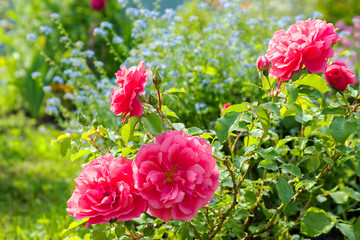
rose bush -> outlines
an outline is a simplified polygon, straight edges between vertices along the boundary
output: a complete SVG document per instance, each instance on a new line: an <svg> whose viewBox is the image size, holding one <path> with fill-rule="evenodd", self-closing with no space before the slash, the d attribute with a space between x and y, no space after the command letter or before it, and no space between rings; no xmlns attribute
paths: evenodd
<svg viewBox="0 0 360 240"><path fill-rule="evenodd" d="M265 70L260 72L261 85L256 85L255 75L250 74L252 81L243 91L255 85L263 94L254 101L246 101L242 98L232 99L231 105L224 105L216 93L206 96L218 107L217 118L213 127L200 129L192 122L178 116L169 106L182 104L181 108L190 114L194 114L188 102L195 83L205 75L213 75L210 81L222 81L221 74L213 71L211 60L200 54L205 63L197 66L172 59L179 69L190 67L196 69L191 81L183 81L184 88L178 89L170 86L167 79L170 75L168 65L164 64L146 63L152 68L157 67L151 81L146 81L150 71L145 71L144 63L128 68L121 66L116 87L106 80L97 81L102 94L112 101L111 111L119 108L117 114L123 114L121 121L114 125L107 125L108 114L109 108L102 108L98 114L79 111L78 120L81 128L62 135L57 139L63 156L70 150L72 160L82 159L88 161L110 154L132 160L134 191L146 201L146 212L125 222L113 215L109 206L108 228L101 224L89 227L89 233L96 237L130 239L176 239L289 239L314 238L328 234L355 239L359 237L360 218L352 212L357 211L360 193L360 189L357 185L360 176L359 119L359 90L349 87L349 91L338 92L331 89L326 80L326 66L332 62L333 45L339 38L332 24L319 20L299 21L288 29L276 32L270 42L266 57L271 61L270 78ZM144 54L134 50L130 55L140 57L160 54L155 42L152 48L140 47ZM154 37L176 30L174 23L170 29L162 31L155 30ZM185 42L180 37L160 47L175 45ZM95 61L96 69L103 75L104 67L99 61ZM173 12L167 11L162 18L171 20L174 16ZM195 106L199 116L204 105L198 102ZM252 56L252 69L256 71L255 49ZM99 29L97 31L105 36L113 32ZM111 29L111 23L104 23L102 29ZM229 67L225 64L220 69L223 75ZM140 28L146 28L146 23L137 21ZM140 62L135 57L124 63L135 62ZM90 218L74 224L87 224ZM83 191L84 199L93 196ZM195 21L198 17L192 16L189 22ZM171 57L183 56L166 53ZM353 76L344 69L346 76ZM134 32L144 37L143 32ZM115 88L112 97L108 94ZM233 8L230 3L225 8ZM197 98L205 96L202 92ZM231 85L233 90L238 85ZM238 48L237 44L230 46Z"/></svg>

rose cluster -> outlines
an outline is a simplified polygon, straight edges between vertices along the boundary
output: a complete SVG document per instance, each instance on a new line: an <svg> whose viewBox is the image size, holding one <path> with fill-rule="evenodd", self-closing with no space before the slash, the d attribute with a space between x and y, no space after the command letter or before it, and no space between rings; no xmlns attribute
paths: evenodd
<svg viewBox="0 0 360 240"><path fill-rule="evenodd" d="M283 81L290 80L293 74L303 69L304 66L309 71L313 73L320 73L325 72L326 81L334 88L339 91L344 91L348 84L354 84L355 75L342 63L336 62L328 66L327 60L334 56L334 51L331 45L341 40L336 32L333 24L320 20L309 20L303 21L298 21L286 31L282 30L276 31L269 43L267 54L258 58L257 67L259 71L269 70L269 76L278 79L279 86Z"/></svg>

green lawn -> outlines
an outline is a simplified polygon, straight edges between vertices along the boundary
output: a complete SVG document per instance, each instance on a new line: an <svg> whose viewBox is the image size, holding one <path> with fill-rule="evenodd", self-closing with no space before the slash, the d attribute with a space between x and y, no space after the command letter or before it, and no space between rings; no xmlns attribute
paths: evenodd
<svg viewBox="0 0 360 240"><path fill-rule="evenodd" d="M73 218L67 217L66 207L66 203L72 192L74 187L73 180L81 170L81 162L72 163L68 158L62 158L59 153L59 146L55 144L52 147L50 140L55 138L59 135L59 131L48 125L35 126L33 121L25 117L21 114L17 114L0 119L0 228L0 238L9 239L62 239L66 236L61 235L62 230L68 227ZM71 232L66 235L72 235Z"/></svg>

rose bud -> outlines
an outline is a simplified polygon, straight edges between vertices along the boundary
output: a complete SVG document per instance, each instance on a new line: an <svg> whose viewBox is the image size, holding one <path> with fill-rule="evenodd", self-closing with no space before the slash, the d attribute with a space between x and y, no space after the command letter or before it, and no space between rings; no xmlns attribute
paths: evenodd
<svg viewBox="0 0 360 240"><path fill-rule="evenodd" d="M91 6L94 10L99 11L103 11L105 8L105 4L106 0L91 0Z"/></svg>
<svg viewBox="0 0 360 240"><path fill-rule="evenodd" d="M346 66L345 63L340 62L336 62L326 67L325 72L325 77L327 82L335 89L339 91L344 91L346 88L348 84L353 84L355 79L355 74L350 71Z"/></svg>
<svg viewBox="0 0 360 240"><path fill-rule="evenodd" d="M270 69L271 65L271 63L269 59L264 55L259 57L258 58L256 64L258 71L265 71Z"/></svg>

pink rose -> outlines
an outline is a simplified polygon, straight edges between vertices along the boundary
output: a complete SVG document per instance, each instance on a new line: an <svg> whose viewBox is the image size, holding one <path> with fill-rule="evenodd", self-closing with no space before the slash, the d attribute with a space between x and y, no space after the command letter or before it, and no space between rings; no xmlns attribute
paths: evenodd
<svg viewBox="0 0 360 240"><path fill-rule="evenodd" d="M263 56L258 57L256 64L258 71L263 71L267 70L271 67L271 63L269 59L267 59L267 57L263 55Z"/></svg>
<svg viewBox="0 0 360 240"><path fill-rule="evenodd" d="M151 69L145 69L145 63L141 61L137 67L133 66L128 69L124 66L121 66L119 71L115 74L117 79L116 81L120 86L113 89L110 101L111 105L111 110L117 115L124 114L122 121L129 115L130 117L135 116L141 116L143 112L143 108L141 103L138 99L139 94L143 94L145 92L144 87L146 83L148 77L152 75Z"/></svg>
<svg viewBox="0 0 360 240"><path fill-rule="evenodd" d="M215 192L219 184L219 170L215 160L212 156L212 148L206 141L199 137L189 135L181 131L167 131L160 136L156 136L156 142L143 145L139 150L133 164L135 184L143 198L147 200L148 204L147 212L151 215L166 221L173 219L180 219L188 221L194 218L200 208L208 204L214 197Z"/></svg>
<svg viewBox="0 0 360 240"><path fill-rule="evenodd" d="M75 179L76 187L74 192L67 203L67 212L71 215L78 219L89 218L86 227L92 224L106 223L115 218L123 221L127 221L140 216L142 212L146 209L146 202L138 193L134 187L134 183L132 165L132 161L123 157L115 158L110 154L96 158L96 159L84 165L83 169L78 178Z"/></svg>
<svg viewBox="0 0 360 240"><path fill-rule="evenodd" d="M91 7L95 10L99 11L103 11L105 8L105 4L106 0L91 0Z"/></svg>
<svg viewBox="0 0 360 240"><path fill-rule="evenodd" d="M270 41L266 56L271 62L272 66L269 72L271 78L279 78L279 85L282 81L291 79L292 75L303 68L303 64L311 72L319 73L324 71L327 63L327 59L333 57L334 53L332 46L332 44L340 40L333 25L321 20L312 20L310 19L305 21L298 21L293 25L287 31L281 30L274 33L273 37Z"/></svg>
<svg viewBox="0 0 360 240"><path fill-rule="evenodd" d="M355 74L353 73L347 68L346 67L345 63L340 62L336 62L326 67L325 74L326 81L335 89L339 91L344 91L346 88L348 84L353 84L355 79Z"/></svg>

